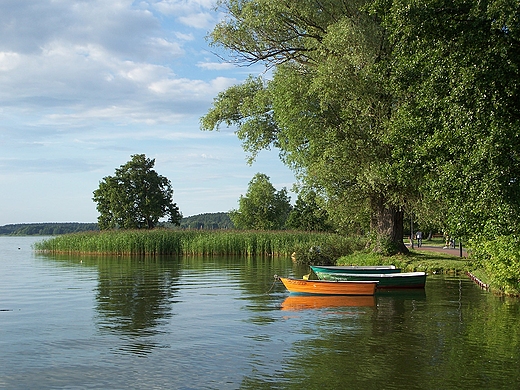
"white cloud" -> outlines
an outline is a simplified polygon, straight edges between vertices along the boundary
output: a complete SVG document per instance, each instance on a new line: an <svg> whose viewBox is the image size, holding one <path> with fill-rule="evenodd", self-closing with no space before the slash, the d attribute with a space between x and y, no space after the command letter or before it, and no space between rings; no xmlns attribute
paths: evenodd
<svg viewBox="0 0 520 390"><path fill-rule="evenodd" d="M153 2L152 7L165 14L177 14L182 13L186 14L191 13L202 10L209 10L214 8L216 1L214 0L161 0Z"/></svg>
<svg viewBox="0 0 520 390"><path fill-rule="evenodd" d="M5 7L0 4L0 23L5 22L0 31L0 45L7 45L13 30L23 31L30 41L37 40L39 49L29 50L30 43L25 44L21 36L11 46L19 51L0 51L0 105L19 112L27 108L40 108L39 123L44 125L75 126L90 119L110 121L119 124L136 122L150 124L177 122L187 115L202 114L215 95L226 87L235 83L235 79L221 77L206 81L199 78L177 77L174 63L186 55L183 44L195 40L193 33L161 30L159 18L148 9L162 9L174 14L173 18L181 18L190 25L203 26L213 17L205 11L212 5L210 1L162 1L154 3L139 3L137 8L132 7L133 1L95 1L95 6L90 2L41 0L37 5L28 1L11 2L9 12L2 13ZM216 70L226 69L230 66L199 62L198 68ZM35 12L57 23L42 24ZM190 58L198 52L195 47L190 47ZM11 28L7 27L7 16L11 16ZM193 66L188 73L193 73Z"/></svg>
<svg viewBox="0 0 520 390"><path fill-rule="evenodd" d="M218 22L218 14L214 12L215 0L163 0L151 4L151 8L152 8L166 15L170 15L176 18L179 22L188 27L209 30Z"/></svg>
<svg viewBox="0 0 520 390"><path fill-rule="evenodd" d="M148 63L142 63L125 60L112 56L101 47L92 45L84 46L73 46L60 42L54 42L43 50L41 55L10 55L8 59L0 62L6 70L0 74L0 105L22 107L26 105L45 107L51 106L55 107L55 112L45 115L46 121L61 120L66 117L70 119L112 119L117 122L139 121L145 123L162 123L172 120L177 121L184 116L198 111L201 115L213 97L222 90L235 83L237 79L220 77L208 81L176 77L170 67ZM192 104L192 109L186 109L186 104ZM12 64L9 70L7 64Z"/></svg>
<svg viewBox="0 0 520 390"><path fill-rule="evenodd" d="M51 114L42 118L41 123L44 124L57 126L70 129L75 126L80 126L82 130L85 123L95 123L95 121L106 121L110 122L115 126L120 126L137 123L152 125L163 123L170 123L172 124L180 122L184 116L180 114L174 114L170 112L147 112L143 109L133 109L129 106L111 106L109 107L94 108L69 114L65 113L61 114ZM127 130L121 138L128 137L128 132Z"/></svg>
<svg viewBox="0 0 520 390"><path fill-rule="evenodd" d="M160 37L152 37L150 40L150 47L154 49L154 54L158 56L158 57L162 57L166 55L169 55L174 57L178 57L182 56L185 52L182 46L179 42L172 42ZM186 39L183 36L182 39Z"/></svg>
<svg viewBox="0 0 520 390"><path fill-rule="evenodd" d="M179 17L179 21L187 26L202 29L207 29L211 27L215 22L214 17L210 14L206 12L201 12L199 13L195 13L184 16Z"/></svg>
<svg viewBox="0 0 520 390"><path fill-rule="evenodd" d="M146 50L146 38L159 31L159 23L150 11L131 7L132 1L107 1L103 0L83 1L68 0L64 1L42 0L35 1L19 0L2 0L0 16L0 50L5 51L8 46L10 51L25 53L37 53L50 42L56 39L65 39L78 44L94 43L105 47L109 50L135 55L140 51Z"/></svg>
<svg viewBox="0 0 520 390"><path fill-rule="evenodd" d="M8 71L13 69L17 67L20 60L20 57L18 53L10 52L0 52L0 71Z"/></svg>
<svg viewBox="0 0 520 390"><path fill-rule="evenodd" d="M11 158L9 159L0 159L0 170L19 173L21 172L25 173L30 172L42 173L47 172L70 173L85 172L94 170L99 168L101 165L91 161L86 161L82 159L70 158L44 158L22 159L17 159Z"/></svg>
<svg viewBox="0 0 520 390"><path fill-rule="evenodd" d="M183 96L188 99L199 99L208 100L219 92L236 83L236 79L232 79L223 77L218 77L208 82L201 80L177 79L165 79L154 82L149 85L149 89L154 92L163 95L167 94L170 96Z"/></svg>
<svg viewBox="0 0 520 390"><path fill-rule="evenodd" d="M187 34L179 32L175 32L174 34L179 40L184 41L191 41L195 40L195 38L193 34Z"/></svg>
<svg viewBox="0 0 520 390"><path fill-rule="evenodd" d="M129 159L130 154L145 153L150 157L160 156L161 167L174 181L182 210L190 214L229 209L221 204L238 199L236 179L244 187L257 170L272 175L267 169L246 167L244 154L232 129L224 129L219 133L199 131L199 119L209 108L212 100L218 93L245 78L253 68L234 68L228 64L214 62L203 37L221 16L213 10L213 0L0 0L0 177L0 224L48 220L95 220L96 212L90 197L99 180ZM216 193L226 199L218 206L213 206Z"/></svg>
<svg viewBox="0 0 520 390"><path fill-rule="evenodd" d="M198 62L196 66L203 69L212 70L225 70L232 69L236 68L235 64L223 62Z"/></svg>

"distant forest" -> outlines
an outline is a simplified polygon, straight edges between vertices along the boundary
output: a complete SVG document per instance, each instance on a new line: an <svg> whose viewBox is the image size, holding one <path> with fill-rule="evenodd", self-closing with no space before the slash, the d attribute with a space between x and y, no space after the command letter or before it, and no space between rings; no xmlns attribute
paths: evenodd
<svg viewBox="0 0 520 390"><path fill-rule="evenodd" d="M205 229L209 230L222 229L233 229L234 226L227 212L220 212L218 213L208 213L187 217L182 218L180 227L176 227L174 228L187 229Z"/></svg>
<svg viewBox="0 0 520 390"><path fill-rule="evenodd" d="M94 231L99 230L97 223L39 223L17 224L12 224L0 226L0 235L56 235L87 231ZM209 213L186 217L182 219L180 227L170 225L166 223L161 224L162 227L180 229L232 229L233 225L227 213L221 212L219 213Z"/></svg>
<svg viewBox="0 0 520 390"><path fill-rule="evenodd" d="M97 224L98 223L32 223L28 224L12 224L0 226L0 235L56 235L72 233L86 231L99 230Z"/></svg>

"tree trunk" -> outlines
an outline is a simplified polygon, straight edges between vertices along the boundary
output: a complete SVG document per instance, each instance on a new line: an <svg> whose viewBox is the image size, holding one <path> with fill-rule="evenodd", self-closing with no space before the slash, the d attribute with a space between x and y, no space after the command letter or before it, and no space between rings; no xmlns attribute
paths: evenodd
<svg viewBox="0 0 520 390"><path fill-rule="evenodd" d="M404 213L400 206L391 205L387 205L383 197L377 197L372 199L371 204L372 211L371 230L376 235L376 242L374 248L375 251L390 255L410 252L403 242L404 226Z"/></svg>

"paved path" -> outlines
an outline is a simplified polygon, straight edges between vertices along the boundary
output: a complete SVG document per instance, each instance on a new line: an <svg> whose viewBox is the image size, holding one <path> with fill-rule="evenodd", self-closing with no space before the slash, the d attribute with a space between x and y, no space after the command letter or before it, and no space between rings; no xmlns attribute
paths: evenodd
<svg viewBox="0 0 520 390"><path fill-rule="evenodd" d="M454 248L445 248L437 246L433 246L423 245L422 246L418 248L416 244L414 246L414 250L417 251L428 251L448 254L453 256L460 257L460 249L457 247L453 249ZM462 253L462 257L468 257L466 249L463 248ZM406 244L406 245L410 250L410 244Z"/></svg>

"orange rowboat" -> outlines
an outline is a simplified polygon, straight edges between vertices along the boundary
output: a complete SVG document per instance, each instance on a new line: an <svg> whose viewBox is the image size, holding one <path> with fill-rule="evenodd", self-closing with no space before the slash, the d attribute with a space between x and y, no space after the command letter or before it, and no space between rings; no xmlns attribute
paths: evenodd
<svg viewBox="0 0 520 390"><path fill-rule="evenodd" d="M279 278L290 293L307 294L330 295L374 295L378 281L338 281L316 280L311 280L287 278L279 277Z"/></svg>

